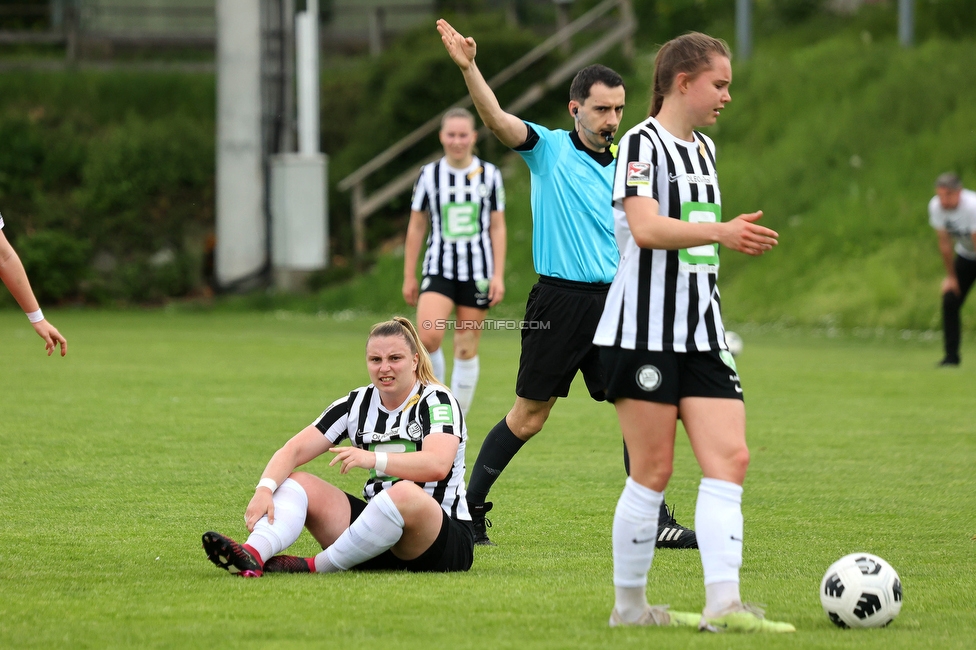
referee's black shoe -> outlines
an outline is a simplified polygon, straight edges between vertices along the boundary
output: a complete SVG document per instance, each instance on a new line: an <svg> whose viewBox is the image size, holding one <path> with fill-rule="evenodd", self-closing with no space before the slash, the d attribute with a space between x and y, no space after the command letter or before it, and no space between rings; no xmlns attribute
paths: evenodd
<svg viewBox="0 0 976 650"><path fill-rule="evenodd" d="M937 367L957 367L960 365L960 361L959 357L955 357L945 356L937 365Z"/></svg>
<svg viewBox="0 0 976 650"><path fill-rule="evenodd" d="M655 546L658 548L697 549L698 545L696 535L694 531L677 523L674 517L674 505L669 509L665 506L662 510L662 515L666 514L666 517L662 516L659 523L657 540Z"/></svg>
<svg viewBox="0 0 976 650"><path fill-rule="evenodd" d="M468 505L472 520L474 535L474 545L495 546L488 536L486 530L492 526L491 521L484 516L493 508L493 503L489 502L477 504L469 502Z"/></svg>

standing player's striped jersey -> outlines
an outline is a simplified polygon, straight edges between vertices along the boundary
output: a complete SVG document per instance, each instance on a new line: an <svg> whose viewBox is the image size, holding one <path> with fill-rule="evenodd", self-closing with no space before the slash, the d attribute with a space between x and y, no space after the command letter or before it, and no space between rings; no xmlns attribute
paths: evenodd
<svg viewBox="0 0 976 650"><path fill-rule="evenodd" d="M450 166L445 157L423 167L413 192L411 210L429 213L431 224L423 266L423 275L439 276L449 280L466 281L491 279L494 270L490 231L491 211L504 211L505 195L500 172L496 166L474 157L471 165L464 169L456 169Z"/></svg>
<svg viewBox="0 0 976 650"><path fill-rule="evenodd" d="M720 297L716 282L719 268L718 244L711 244L678 250L641 249L633 239L623 208L623 198L634 196L651 197L659 203L658 218L669 218L692 222L721 222L721 201L715 164L714 143L705 135L695 132L693 143L676 139L652 117L627 132L620 144L613 190L616 234L621 257L594 340L596 345L657 351L688 352L727 349L720 309Z"/></svg>
<svg viewBox="0 0 976 650"><path fill-rule="evenodd" d="M441 480L417 484L436 500L447 514L456 519L470 521L470 516L465 499L464 464L467 433L460 407L453 395L440 385L425 386L417 382L408 399L396 409L388 410L381 404L379 391L372 384L354 390L346 396L332 403L312 424L336 445L347 437L357 448L390 453L407 453L422 450L425 437L435 432L457 436L460 441L451 471ZM371 470L362 495L368 501L401 479Z"/></svg>

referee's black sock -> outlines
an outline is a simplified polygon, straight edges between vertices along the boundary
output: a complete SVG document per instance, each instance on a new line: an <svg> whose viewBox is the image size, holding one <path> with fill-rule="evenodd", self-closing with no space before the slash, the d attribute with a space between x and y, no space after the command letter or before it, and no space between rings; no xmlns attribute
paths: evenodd
<svg viewBox="0 0 976 650"><path fill-rule="evenodd" d="M485 438L474 466L468 486L466 497L468 502L474 504L484 503L493 484L510 461L518 452L525 443L512 432L507 424L506 418L503 417L493 428Z"/></svg>

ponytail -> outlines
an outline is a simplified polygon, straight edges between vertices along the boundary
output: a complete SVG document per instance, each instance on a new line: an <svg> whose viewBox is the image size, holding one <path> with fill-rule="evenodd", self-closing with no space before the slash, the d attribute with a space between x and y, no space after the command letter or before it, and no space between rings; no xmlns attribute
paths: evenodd
<svg viewBox="0 0 976 650"><path fill-rule="evenodd" d="M432 363L428 352L421 342L418 334L412 322L407 318L400 316L395 316L390 320L376 324L371 329L367 341L375 337L399 336L405 339L411 352L418 355L418 364L416 372L417 377L425 386L434 383L440 383L434 375Z"/></svg>

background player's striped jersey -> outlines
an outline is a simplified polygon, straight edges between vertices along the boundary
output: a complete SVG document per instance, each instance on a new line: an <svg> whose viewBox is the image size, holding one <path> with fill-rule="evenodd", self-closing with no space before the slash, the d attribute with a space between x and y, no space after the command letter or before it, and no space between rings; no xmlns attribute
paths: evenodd
<svg viewBox="0 0 976 650"><path fill-rule="evenodd" d="M470 520L465 497L464 477L465 467L466 426L459 406L453 395L440 385L424 386L418 382L408 399L397 409L389 410L382 406L379 392L372 384L354 390L348 395L332 403L313 423L331 442L338 443L347 437L354 446L364 449L394 453L405 453L422 450L425 437L433 433L441 433L458 436L460 442L451 471L441 480L418 484L437 501L448 515L459 520ZM367 501L399 479L384 474L378 475L372 470L363 490L363 496Z"/></svg>
<svg viewBox="0 0 976 650"><path fill-rule="evenodd" d="M423 266L423 276L432 275L460 281L491 279L493 272L493 256L489 230L491 211L504 211L504 191L500 172L494 165L474 157L472 164L463 170L453 169L444 158L423 167L414 189L411 210L429 213L431 224Z"/></svg>
<svg viewBox="0 0 976 650"><path fill-rule="evenodd" d="M659 215L692 222L721 221L721 201L715 165L715 147L708 137L695 131L693 143L674 139L653 117L627 132L620 144L613 191L615 226L621 258L594 341L598 345L637 349L684 352L726 349L719 294L716 283L719 267L718 244L712 244L679 250L651 250L639 248L633 238L623 208L623 198L631 196L651 197L659 202Z"/></svg>

